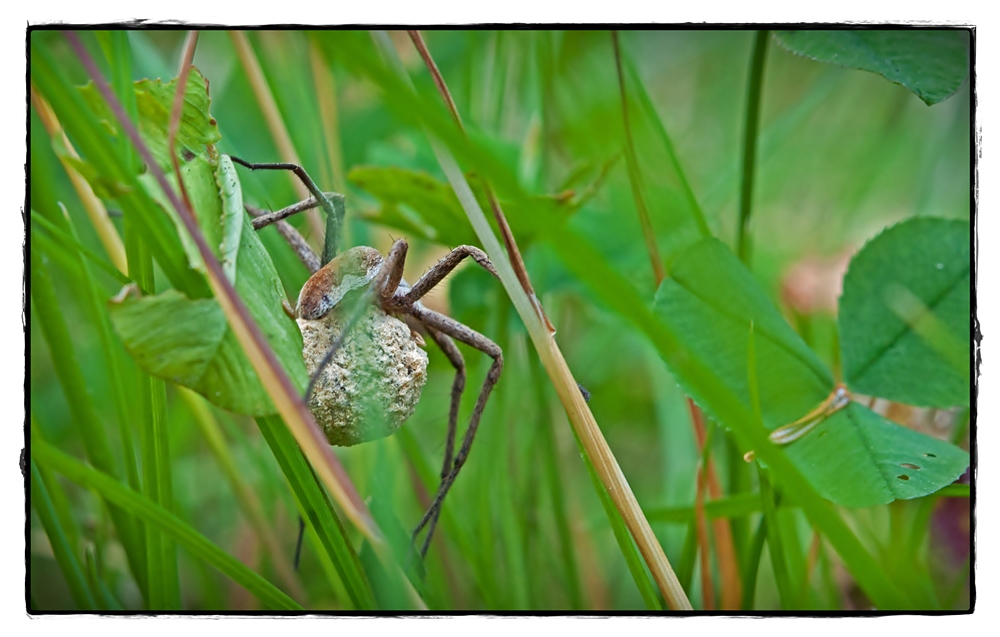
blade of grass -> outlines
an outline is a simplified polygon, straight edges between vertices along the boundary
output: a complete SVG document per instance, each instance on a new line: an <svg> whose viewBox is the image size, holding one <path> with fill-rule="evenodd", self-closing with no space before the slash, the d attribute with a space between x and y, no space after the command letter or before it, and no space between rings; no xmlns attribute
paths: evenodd
<svg viewBox="0 0 1000 637"><path fill-rule="evenodd" d="M305 592L295 572L288 554L283 550L272 525L268 522L259 498L247 484L239 470L216 420L204 399L197 394L185 388L179 388L180 395L190 411L210 450L234 493L237 503L264 547L279 576L292 597L298 600L306 600Z"/></svg>
<svg viewBox="0 0 1000 637"><path fill-rule="evenodd" d="M34 307L33 315L38 321L53 358L54 369L65 394L74 421L80 429L80 435L90 462L99 469L110 475L117 475L118 471L105 430L92 400L52 281L52 271L45 265L43 247L34 240L30 251L31 267L31 281L30 292ZM143 563L144 553L134 522L127 513L116 507L109 507L109 513L125 550L131 570L137 581L144 582L145 568Z"/></svg>
<svg viewBox="0 0 1000 637"><path fill-rule="evenodd" d="M737 254L745 264L749 264L751 256L750 222L757 154L757 139L762 91L767 49L770 33L765 30L756 32L748 77L747 96L744 124L741 183L739 206L739 221L737 241Z"/></svg>
<svg viewBox="0 0 1000 637"><path fill-rule="evenodd" d="M617 31L612 31L613 46L626 138L626 159L631 187L650 259L653 265L655 288L658 289L666 275L664 265L656 244L656 238L644 200L640 170L628 115L628 99L622 61L622 53ZM737 560L732 531L727 520L719 518L713 522L713 535L722 583L722 608L733 609L738 607L740 596ZM681 180L692 211L703 233L707 228L696 200L685 177L668 136L660 121L656 118L664 145ZM705 479L711 499L723 497L714 462L710 451L702 465L704 471L698 475ZM692 418L692 423L699 445L704 445L705 436L702 412L689 398L687 402ZM696 500L698 513L697 520L698 528L705 524L703 494L699 489ZM702 555L708 555L708 546L701 546ZM709 577L708 569L703 569L703 577ZM708 533L699 533L699 538L706 538Z"/></svg>
<svg viewBox="0 0 1000 637"><path fill-rule="evenodd" d="M60 473L72 481L95 492L109 502L144 519L149 527L156 527L185 547L192 555L211 564L224 574L253 594L268 608L290 610L303 610L294 601L267 581L212 543L190 526L159 505L129 488L108 474L85 465L43 441L39 440L32 445L31 458L41 466Z"/></svg>
<svg viewBox="0 0 1000 637"><path fill-rule="evenodd" d="M666 275L665 268L656 243L656 237L644 199L640 169L636 152L629 118L628 101L622 65L621 49L617 30L612 30L611 34L618 81L625 138L625 153L627 170L633 197L654 276L656 288L659 287Z"/></svg>
<svg viewBox="0 0 1000 637"><path fill-rule="evenodd" d="M275 417L256 418L259 428L288 482L299 506L300 513L318 537L324 552L332 562L340 579L348 593L355 608L362 610L372 610L377 608L372 590L361 568L360 562L349 541L341 524L292 435L282 421Z"/></svg>
<svg viewBox="0 0 1000 637"><path fill-rule="evenodd" d="M124 245L103 203L95 194L90 185L65 157L57 153L58 158L73 186L108 256L118 271L124 273L127 267ZM67 137L51 107L32 86L30 90L31 102L43 125L53 140L57 140L69 157L79 161L80 157Z"/></svg>
<svg viewBox="0 0 1000 637"><path fill-rule="evenodd" d="M89 266L82 253L76 252L76 264L85 288L83 292L87 311L92 324L97 329L105 359L111 393L114 395L120 446L128 484L134 489L138 489L140 484L130 423L130 410L126 399L130 392L124 382L123 364L125 353L120 344L114 339L105 308L106 299L92 277ZM81 245L71 217L61 205L66 227L74 244Z"/></svg>
<svg viewBox="0 0 1000 637"><path fill-rule="evenodd" d="M141 372L138 376L137 400L140 430L140 450L142 461L142 492L148 499L169 511L173 508L171 467L166 408L166 387L163 381ZM151 610L172 610L180 608L179 564L175 544L153 525L145 525L145 537L147 580L147 608ZM125 242L129 276L136 280L140 288L154 291L153 257L141 232L137 230L129 215L125 228ZM116 94L125 109L133 109L131 116L135 115L134 93L130 82L124 80L120 71L116 76ZM126 166L135 161L135 156L120 138L117 152ZM114 49L127 55L128 45L122 46L120 38L116 38ZM112 59L111 64L117 65L121 63Z"/></svg>
<svg viewBox="0 0 1000 637"><path fill-rule="evenodd" d="M694 508L695 512L695 529L697 540L701 580L702 609L711 611L716 609L711 563L711 555L709 533L703 506L705 492L707 487L705 478L707 465L709 461L711 447L710 442L715 429L713 428L703 435L703 440L701 446L701 459L696 470L695 483L696 487Z"/></svg>
<svg viewBox="0 0 1000 637"><path fill-rule="evenodd" d="M753 536L751 545L744 560L743 577L743 595L741 607L746 610L754 610L755 598L759 567L761 562L767 533L767 520L762 517ZM753 494L757 498L760 503L760 496Z"/></svg>
<svg viewBox="0 0 1000 637"><path fill-rule="evenodd" d="M93 610L99 608L89 587L79 560L64 531L39 469L33 458L30 463L31 504L37 513L51 545L53 553L78 609L85 610Z"/></svg>
<svg viewBox="0 0 1000 637"><path fill-rule="evenodd" d="M96 555L93 547L89 546L85 550L85 558L87 569L87 574L89 582L96 595L99 600L100 608L105 610L120 611L125 610L120 601L113 595L104 582L100 575Z"/></svg>
<svg viewBox="0 0 1000 637"><path fill-rule="evenodd" d="M761 504L772 568L779 591L782 608L787 609L794 608L794 592L790 582L780 528L776 513L776 495L771 485L767 469L757 464ZM755 420L763 429L763 422L760 408L755 350L755 333L753 321L751 322L747 353L748 367L748 388Z"/></svg>
<svg viewBox="0 0 1000 637"><path fill-rule="evenodd" d="M739 608L741 595L738 563L734 540L729 521L724 518L716 518L712 523L716 557L720 573L722 594L721 607L724 611ZM687 402L697 442L702 448L704 456L702 462L704 483L712 500L721 499L723 495L712 456L712 448L708 444L708 437L705 432L703 411L688 397ZM699 523L706 523L707 517L704 513L704 503Z"/></svg>
<svg viewBox="0 0 1000 637"><path fill-rule="evenodd" d="M272 138L277 147L281 161L301 165L301 162L267 80L247 35L242 31L228 31L238 58L251 85L254 95L261 110ZM315 210L310 210L306 214L313 235L322 236L324 226ZM304 184L289 171L288 176L300 201L307 198L311 195Z"/></svg>
<svg viewBox="0 0 1000 637"><path fill-rule="evenodd" d="M718 499L709 500L705 505L705 512L708 519L725 518L741 518L760 511L760 499L756 493L742 493ZM646 509L647 517L651 522L672 523L689 523L695 513L693 507L665 507Z"/></svg>
<svg viewBox="0 0 1000 637"><path fill-rule="evenodd" d="M786 565L785 549L776 515L775 496L766 470L758 465L758 476L760 487L760 494L769 552L773 571L778 588L782 609L791 609L795 607L794 601L795 597Z"/></svg>
<svg viewBox="0 0 1000 637"><path fill-rule="evenodd" d="M71 262L69 255L78 254L85 258L93 265L120 283L126 285L132 282L124 273L108 262L90 249L78 242L76 238L54 224L34 209L30 210L30 218L33 225L32 232L44 232L53 243L47 245L47 253L67 264ZM59 248L58 252L50 248Z"/></svg>
<svg viewBox="0 0 1000 637"><path fill-rule="evenodd" d="M629 60L627 55L623 50L622 57L629 75L630 83L639 99L646 116L655 126L655 130L661 143L667 152L672 167L676 173L686 200L692 215L702 237L708 237L712 235L700 205L687 178L675 149L673 142L648 93L636 70Z"/></svg>
<svg viewBox="0 0 1000 637"><path fill-rule="evenodd" d="M531 356L529 362L539 417L537 426L541 432L543 463L547 473L546 478L550 491L550 507L556 526L560 556L565 573L564 580L570 600L571 609L576 610L583 608L583 594L580 583L580 573L578 568L564 496L560 488L560 477L563 475L556 447L554 419L544 417L549 413L548 404L544 389L542 371L537 357Z"/></svg>
<svg viewBox="0 0 1000 637"><path fill-rule="evenodd" d="M526 327L565 408L576 433L604 488L611 497L671 609L690 609L690 603L680 586L664 553L643 514L617 462L585 401L553 337L551 325L544 317L536 298L531 298L496 239L465 178L451 154L440 142L431 137L431 145L440 164L486 251L495 265L506 290ZM375 34L383 52L395 67L400 78L409 79L395 49L384 34Z"/></svg>

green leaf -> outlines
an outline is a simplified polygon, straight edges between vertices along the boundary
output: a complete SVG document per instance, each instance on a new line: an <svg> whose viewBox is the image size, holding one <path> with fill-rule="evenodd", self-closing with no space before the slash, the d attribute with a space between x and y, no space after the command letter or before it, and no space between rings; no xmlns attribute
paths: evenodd
<svg viewBox="0 0 1000 637"><path fill-rule="evenodd" d="M143 369L156 376L190 388L221 408L247 415L262 416L275 413L275 409L231 330L219 305L212 299L191 300L173 290L154 296L140 297L128 296L110 307L112 321L126 348ZM300 388L304 388L308 379L301 353L302 343L298 328L282 309L282 294L274 267L253 231L245 216L236 287L283 365Z"/></svg>
<svg viewBox="0 0 1000 637"><path fill-rule="evenodd" d="M870 241L853 259L845 277L839 312L840 338L845 381L852 391L913 405L937 407L968 406L970 399L970 224L966 221L929 218L914 218L887 229Z"/></svg>
<svg viewBox="0 0 1000 637"><path fill-rule="evenodd" d="M170 118L177 82L176 78L167 83L159 79L154 80L146 79L135 82L135 94L138 111L140 136L149 147L157 163L167 174L174 169L169 155L168 138ZM197 156L208 159L207 148L219 142L221 138L216 122L209 114L208 82L197 69L193 68L188 78L181 118L176 140L176 150L181 164ZM80 89L92 109L101 116L106 127L118 135L116 120L94 85L91 83Z"/></svg>
<svg viewBox="0 0 1000 637"><path fill-rule="evenodd" d="M910 90L930 106L945 100L960 88L968 72L968 36L963 30L891 30L775 31L776 39L787 49L797 54L819 61L876 73Z"/></svg>
<svg viewBox="0 0 1000 637"><path fill-rule="evenodd" d="M858 507L891 502L895 499L912 499L932 493L959 478L969 464L969 454L953 445L891 422L861 404L851 403L818 426L813 432L788 447L788 454L798 465L811 467L811 476L817 476L817 482L824 485L823 495L840 504Z"/></svg>
<svg viewBox="0 0 1000 637"><path fill-rule="evenodd" d="M717 239L708 239L693 246L678 257L670 277L661 285L656 298L656 310L667 325L683 335L690 350L753 414L756 410L747 372L747 354L752 334L760 417L768 431L800 418L822 402L835 387L832 375L784 320L738 259ZM887 503L897 498L913 498L933 492L955 480L968 465L968 455L956 447L893 424L860 405L853 404L831 416L799 440L783 448L788 458L822 496L840 505L858 507ZM693 381L680 370L674 372L682 387L707 413L731 429L744 432L754 423L726 421L715 408L718 388ZM918 474L905 479L897 478L904 463L921 467Z"/></svg>
<svg viewBox="0 0 1000 637"><path fill-rule="evenodd" d="M191 300L174 290L159 295L136 298L129 296L110 306L112 321L126 348L143 369L158 377L189 387L219 407L242 414L260 416L274 414L275 410L216 301L212 299ZM283 307L284 294L274 266L246 216L242 214L239 259L236 263L235 287L268 340L278 359L301 390L309 380L303 361L301 334L293 320L285 314Z"/></svg>

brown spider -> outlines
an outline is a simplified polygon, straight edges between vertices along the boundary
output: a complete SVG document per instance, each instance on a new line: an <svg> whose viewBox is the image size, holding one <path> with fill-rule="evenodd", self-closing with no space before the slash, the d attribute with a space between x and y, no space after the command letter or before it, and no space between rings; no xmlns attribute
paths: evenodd
<svg viewBox="0 0 1000 637"><path fill-rule="evenodd" d="M496 277L496 270L483 250L472 246L458 246L431 268L411 286L402 277L408 243L397 239L384 259L376 249L360 245L337 255L337 242L343 215L343 195L321 192L300 166L284 163L252 164L231 156L233 161L250 169L278 169L294 171L314 197L269 215L248 207L255 230L274 223L312 274L300 292L295 314L304 336L304 354L311 377L305 399L332 445L350 445L390 435L413 411L425 378L426 354L416 346L425 344L422 336L430 336L455 368L441 481L436 495L412 534L414 541L425 525L428 529L420 554L425 556L439 518L442 502L466 461L487 400L503 369L502 350L490 339L447 316L424 307L419 301L468 256ZM357 351L350 351L354 331L376 335L379 364L370 383L380 388L385 398L386 420L374 426L367 425L355 396L345 391L352 368L363 366L372 369L371 361L358 360ZM453 340L463 342L493 358L459 450L455 453L458 412L466 378L465 361ZM318 205L328 213L323 265L296 230L282 219ZM351 330L361 320L367 322L364 330Z"/></svg>

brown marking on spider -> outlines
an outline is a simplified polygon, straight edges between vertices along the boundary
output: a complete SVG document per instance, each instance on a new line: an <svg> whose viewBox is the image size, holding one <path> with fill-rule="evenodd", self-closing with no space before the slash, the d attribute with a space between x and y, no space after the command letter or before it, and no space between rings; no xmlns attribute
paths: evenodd
<svg viewBox="0 0 1000 637"><path fill-rule="evenodd" d="M286 164L252 164L233 158L235 162L252 169L292 169L308 186L314 198L267 216L254 215L257 229L274 222L312 274L301 290L296 311L304 342L304 358L312 379L305 396L318 424L323 427L331 445L352 445L390 435L413 413L426 377L427 355L422 349L426 335L442 350L456 371L452 386L445 453L438 492L413 532L414 540L426 526L427 532L420 554L426 554L438 520L443 501L467 459L487 401L503 369L502 350L488 338L453 319L423 306L419 301L468 256L499 279L487 255L477 247L462 245L453 250L410 286L402 277L408 245L404 239L395 241L385 259L376 249L362 246L349 249L323 265L292 226L283 220L287 215L321 205L328 215L326 254L333 254L341 216L334 211L330 196L320 192L300 167ZM493 358L461 444L456 452L458 410L466 379L465 361L453 341L458 340ZM385 418L369 418L373 404Z"/></svg>

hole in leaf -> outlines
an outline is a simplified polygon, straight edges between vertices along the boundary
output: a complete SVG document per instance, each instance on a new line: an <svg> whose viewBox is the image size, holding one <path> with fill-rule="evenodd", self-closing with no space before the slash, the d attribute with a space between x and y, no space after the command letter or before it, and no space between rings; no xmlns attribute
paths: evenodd
<svg viewBox="0 0 1000 637"><path fill-rule="evenodd" d="M927 457L935 458L936 456L935 454L931 453L925 453L924 456Z"/></svg>
<svg viewBox="0 0 1000 637"><path fill-rule="evenodd" d="M898 479L906 481L909 480L909 476L908 476L904 474L902 475L897 476Z"/></svg>
<svg viewBox="0 0 1000 637"><path fill-rule="evenodd" d="M902 463L900 466L904 468L915 470L919 470L921 468L920 467L914 464L908 463Z"/></svg>

